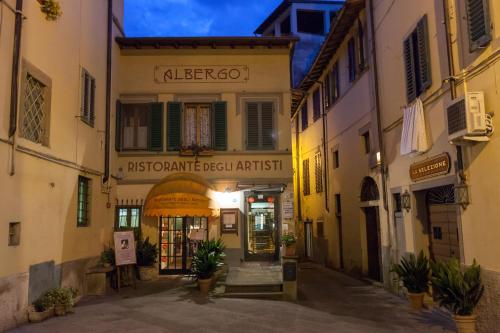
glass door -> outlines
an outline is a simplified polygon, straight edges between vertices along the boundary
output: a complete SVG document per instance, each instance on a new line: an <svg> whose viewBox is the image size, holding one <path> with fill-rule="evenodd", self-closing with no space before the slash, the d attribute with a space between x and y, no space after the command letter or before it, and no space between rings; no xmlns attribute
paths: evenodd
<svg viewBox="0 0 500 333"><path fill-rule="evenodd" d="M279 229L277 211L277 196L271 195L258 194L248 196L247 201L247 212L245 234L245 258L248 260L277 260L279 248Z"/></svg>

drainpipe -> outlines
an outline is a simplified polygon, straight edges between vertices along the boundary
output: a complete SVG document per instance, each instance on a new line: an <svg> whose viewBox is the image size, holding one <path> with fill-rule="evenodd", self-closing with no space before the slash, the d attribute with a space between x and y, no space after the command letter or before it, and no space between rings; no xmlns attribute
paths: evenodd
<svg viewBox="0 0 500 333"><path fill-rule="evenodd" d="M329 199L328 195L329 191L328 180L328 162L327 139L327 118L325 106L325 99L324 82L320 81L316 81L321 85L321 93L323 97L322 106L322 124L323 146L323 152L324 150L323 159L324 163L323 174L324 182L325 186L324 191L325 205L325 209L328 214L329 210Z"/></svg>
<svg viewBox="0 0 500 333"><path fill-rule="evenodd" d="M295 145L296 167L296 172L297 204L298 220L302 222L301 200L300 174L300 160L299 151L300 153L299 144L299 127L300 123L298 113L296 113L295 120L296 124L295 129L296 127L295 138Z"/></svg>
<svg viewBox="0 0 500 333"><path fill-rule="evenodd" d="M105 147L104 166L104 170L103 183L108 182L110 173L110 124L111 102L111 90L112 50L112 35L113 13L113 8L112 4L113 0L108 0L107 31L107 51L106 84L106 98L105 113Z"/></svg>
<svg viewBox="0 0 500 333"><path fill-rule="evenodd" d="M12 177L15 173L14 154L15 148L14 143L14 139L17 129L17 120L19 80L20 55L21 43L21 38L23 15L22 16L23 0L16 0L15 23L13 53L11 84L10 116L9 123L9 137L12 141L11 162L11 167L9 173Z"/></svg>

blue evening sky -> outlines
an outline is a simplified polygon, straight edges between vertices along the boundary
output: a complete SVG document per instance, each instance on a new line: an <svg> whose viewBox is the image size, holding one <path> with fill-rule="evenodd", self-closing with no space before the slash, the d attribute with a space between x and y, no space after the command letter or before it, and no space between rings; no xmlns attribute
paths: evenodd
<svg viewBox="0 0 500 333"><path fill-rule="evenodd" d="M281 2L281 0L125 0L125 30L128 37L149 36L250 36L260 24Z"/></svg>

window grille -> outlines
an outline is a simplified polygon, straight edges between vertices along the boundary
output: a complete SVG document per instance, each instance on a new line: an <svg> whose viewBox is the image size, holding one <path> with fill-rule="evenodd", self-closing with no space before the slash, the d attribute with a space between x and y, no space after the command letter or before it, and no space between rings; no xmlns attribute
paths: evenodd
<svg viewBox="0 0 500 333"><path fill-rule="evenodd" d="M323 183L322 178L323 174L322 167L321 156L320 152L315 155L315 181L316 193L319 193L323 192Z"/></svg>
<svg viewBox="0 0 500 333"><path fill-rule="evenodd" d="M89 225L91 212L90 208L91 196L91 179L82 176L78 176L78 191L77 214L77 226L84 227Z"/></svg>
<svg viewBox="0 0 500 333"><path fill-rule="evenodd" d="M22 119L22 135L27 139L36 143L44 143L44 139L46 130L46 120L45 103L46 105L45 94L46 86L30 74L28 72L26 78L24 105L23 104L24 115Z"/></svg>
<svg viewBox="0 0 500 333"><path fill-rule="evenodd" d="M309 159L305 159L303 162L303 194L306 196L310 194L310 182L309 163Z"/></svg>

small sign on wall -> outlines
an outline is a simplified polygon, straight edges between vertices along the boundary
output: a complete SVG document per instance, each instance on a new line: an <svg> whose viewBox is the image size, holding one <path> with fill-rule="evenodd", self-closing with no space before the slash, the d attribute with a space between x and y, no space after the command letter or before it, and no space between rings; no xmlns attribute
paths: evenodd
<svg viewBox="0 0 500 333"><path fill-rule="evenodd" d="M222 234L227 233L231 233L238 234L239 214L239 209L221 209L220 214L221 232Z"/></svg>
<svg viewBox="0 0 500 333"><path fill-rule="evenodd" d="M249 66L241 65L168 65L162 66L155 66L154 75L154 79L156 83L239 83L246 83L249 79Z"/></svg>
<svg viewBox="0 0 500 333"><path fill-rule="evenodd" d="M448 153L444 153L439 155L429 158L423 161L411 164L409 172L411 180L415 182L424 179L435 177L440 175L449 174L451 166L451 161L450 157Z"/></svg>

